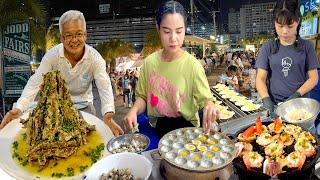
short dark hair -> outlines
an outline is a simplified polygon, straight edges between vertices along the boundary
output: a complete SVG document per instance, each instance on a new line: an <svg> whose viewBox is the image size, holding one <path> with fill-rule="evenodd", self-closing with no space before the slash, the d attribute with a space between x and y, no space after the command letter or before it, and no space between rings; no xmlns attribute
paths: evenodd
<svg viewBox="0 0 320 180"><path fill-rule="evenodd" d="M228 66L227 71L230 71L237 72L237 68L238 70L237 66L233 65L229 65L231 66Z"/></svg>
<svg viewBox="0 0 320 180"><path fill-rule="evenodd" d="M176 1L171 0L171 1L164 2L159 8L157 11L156 16L156 22L159 28L161 23L161 22L164 16L169 13L171 14L178 13L184 18L184 23L186 28L187 24L187 16L183 6L178 2Z"/></svg>
<svg viewBox="0 0 320 180"><path fill-rule="evenodd" d="M299 8L297 0L278 0L274 8L273 13L273 22L276 22L283 25L290 25L295 22L299 23L298 24L296 38L295 47L299 52L299 39L300 37L299 32L300 30L302 17ZM272 52L274 54L278 52L279 48L279 41L277 33L275 29L275 36L276 38L273 45Z"/></svg>

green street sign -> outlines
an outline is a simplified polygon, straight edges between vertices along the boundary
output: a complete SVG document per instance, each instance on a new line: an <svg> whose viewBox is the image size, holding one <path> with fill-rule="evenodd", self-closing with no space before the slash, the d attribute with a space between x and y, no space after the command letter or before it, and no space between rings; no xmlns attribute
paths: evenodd
<svg viewBox="0 0 320 180"><path fill-rule="evenodd" d="M28 21L23 22L19 22L10 24L4 29L2 33L3 37L2 39L3 57L3 97L19 97L27 82L31 75L31 68L30 64L31 60L31 54L30 31L30 25Z"/></svg>

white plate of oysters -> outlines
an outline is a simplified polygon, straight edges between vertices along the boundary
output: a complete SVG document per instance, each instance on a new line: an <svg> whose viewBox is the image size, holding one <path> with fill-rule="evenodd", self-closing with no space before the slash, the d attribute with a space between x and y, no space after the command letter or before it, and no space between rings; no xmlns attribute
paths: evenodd
<svg viewBox="0 0 320 180"><path fill-rule="evenodd" d="M124 153L119 153L110 155L102 159L92 166L86 173L84 180L95 180L100 179L104 180L109 179L117 179L115 176L119 177L118 179L129 179L122 176L130 176L134 178L132 179L147 180L151 174L152 168L152 164L147 158L140 154L127 152L122 152ZM124 173L118 173L121 172L126 172Z"/></svg>

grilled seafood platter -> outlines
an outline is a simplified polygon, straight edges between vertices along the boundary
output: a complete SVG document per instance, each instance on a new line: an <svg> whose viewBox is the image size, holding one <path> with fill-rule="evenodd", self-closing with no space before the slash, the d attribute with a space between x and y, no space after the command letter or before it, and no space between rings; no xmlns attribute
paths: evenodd
<svg viewBox="0 0 320 180"><path fill-rule="evenodd" d="M255 124L245 129L245 130L238 134L236 144L238 157L234 160L235 164L243 164L246 169L263 173L269 176L274 177L286 172L295 171L300 171L318 156L317 149L317 139L308 131L303 130L301 127L291 124L282 122L281 118L277 118L272 122L262 122L260 116L256 120Z"/></svg>
<svg viewBox="0 0 320 180"><path fill-rule="evenodd" d="M90 167L94 163L102 157L104 153L104 141L107 140L106 134L107 130L104 124L94 123L88 118L97 118L87 113L82 113L82 117L73 105L70 93L65 86L65 82L58 71L54 71L48 73L43 76L43 83L40 88L40 98L37 105L25 119L21 119L22 127L20 123L15 129L14 127L15 134L10 135L6 134L2 130L0 134L1 139L12 137L10 150L13 161L28 173L37 177L49 178L60 178L76 176ZM24 175L22 176L16 175L15 178L30 179L30 177ZM11 128L11 123L3 130ZM8 171L0 164L4 170L10 174L10 170ZM3 147L5 141L2 141L1 146ZM102 127L95 127L95 124Z"/></svg>

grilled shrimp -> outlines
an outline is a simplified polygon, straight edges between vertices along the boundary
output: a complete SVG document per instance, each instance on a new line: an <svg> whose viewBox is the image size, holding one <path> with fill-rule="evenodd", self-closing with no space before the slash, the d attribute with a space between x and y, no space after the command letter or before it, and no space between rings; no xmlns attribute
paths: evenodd
<svg viewBox="0 0 320 180"><path fill-rule="evenodd" d="M251 126L242 133L239 134L237 138L241 141L250 142L256 139L255 130L255 126Z"/></svg>
<svg viewBox="0 0 320 180"><path fill-rule="evenodd" d="M305 162L306 158L305 154L301 153L297 151L293 151L295 152L292 152L286 157L287 165L289 168L298 168L300 171L303 166Z"/></svg>
<svg viewBox="0 0 320 180"><path fill-rule="evenodd" d="M294 140L294 138L289 134L285 132L281 133L278 140L282 142L284 145L285 146L289 146L293 144Z"/></svg>
<svg viewBox="0 0 320 180"><path fill-rule="evenodd" d="M315 153L316 155L316 151L314 147L310 142L305 139L298 139L295 145L294 144L294 149L297 151L306 155L306 157L310 157L314 155Z"/></svg>
<svg viewBox="0 0 320 180"><path fill-rule="evenodd" d="M245 142L238 142L234 144L236 145L235 146L237 150L237 156L242 156L245 154L243 153L249 152L253 150L253 146L249 143Z"/></svg>
<svg viewBox="0 0 320 180"><path fill-rule="evenodd" d="M243 160L245 165L246 165L247 169L255 168L259 168L262 167L262 162L264 158L257 152L251 151L249 152L245 152L243 156Z"/></svg>
<svg viewBox="0 0 320 180"><path fill-rule="evenodd" d="M284 127L284 132L285 132L291 135L295 138L302 132L302 128L298 126L291 124L286 124Z"/></svg>
<svg viewBox="0 0 320 180"><path fill-rule="evenodd" d="M265 154L272 157L277 157L281 156L283 152L283 148L284 146L282 142L274 142L270 144L265 148Z"/></svg>
<svg viewBox="0 0 320 180"><path fill-rule="evenodd" d="M281 118L276 118L274 122L268 125L268 130L269 128L270 132L273 132L277 134L281 133L284 127L283 127Z"/></svg>
<svg viewBox="0 0 320 180"><path fill-rule="evenodd" d="M258 136L256 141L257 143L258 144L262 146L266 146L273 142L273 140L272 136L268 133L262 133L262 134Z"/></svg>

